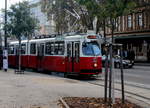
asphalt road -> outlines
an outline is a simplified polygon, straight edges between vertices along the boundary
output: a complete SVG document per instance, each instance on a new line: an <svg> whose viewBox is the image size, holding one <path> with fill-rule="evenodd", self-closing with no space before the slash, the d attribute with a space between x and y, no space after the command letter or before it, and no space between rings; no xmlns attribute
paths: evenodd
<svg viewBox="0 0 150 108"><path fill-rule="evenodd" d="M130 84L132 87L132 85L136 86L150 89L150 66L139 66L135 65L135 66L132 67L134 68L124 69L123 68L124 76L124 80L125 84ZM99 76L93 79L94 78L90 79L81 79L83 78L79 79L81 78L78 79L78 77L71 77L71 79L76 79L84 81L94 82L98 82L100 80L101 82L102 78L104 81L104 76L105 70L103 67L103 71L101 75L100 73ZM120 69L113 69L115 76L115 82L116 82L120 83L121 81L121 76L120 72L121 73ZM63 74L59 73L61 74L56 74L56 76L59 76L64 77ZM55 75L54 73L53 75Z"/></svg>
<svg viewBox="0 0 150 108"><path fill-rule="evenodd" d="M130 83L142 85L149 86L150 88L150 66L134 66L134 67L129 69L125 69L123 70L124 72L124 77L125 83ZM120 74L121 76L120 72L121 73L120 69L114 69L113 72L114 70L115 78L115 82L120 82ZM101 76L103 77L101 77L103 80L104 76L104 68L103 70L103 74Z"/></svg>

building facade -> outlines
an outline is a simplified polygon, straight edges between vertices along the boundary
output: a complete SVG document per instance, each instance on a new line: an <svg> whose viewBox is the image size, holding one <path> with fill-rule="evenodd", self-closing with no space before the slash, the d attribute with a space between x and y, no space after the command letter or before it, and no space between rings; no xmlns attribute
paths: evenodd
<svg viewBox="0 0 150 108"><path fill-rule="evenodd" d="M116 24L116 27L114 35L114 39L116 43L120 43L123 44L123 49L129 51L134 51L135 55L135 61L144 62L150 62L150 0L137 0L138 8L135 9L135 12L132 13L128 15L124 16L122 16L118 17ZM107 36L109 36L111 35L111 31L112 30L108 29L105 31L107 32Z"/></svg>
<svg viewBox="0 0 150 108"><path fill-rule="evenodd" d="M41 11L41 0L29 0L30 8L32 16L36 18L39 22L40 30L35 31L35 35L48 35L56 33L55 32L55 25L53 19L50 21L48 21L46 14Z"/></svg>

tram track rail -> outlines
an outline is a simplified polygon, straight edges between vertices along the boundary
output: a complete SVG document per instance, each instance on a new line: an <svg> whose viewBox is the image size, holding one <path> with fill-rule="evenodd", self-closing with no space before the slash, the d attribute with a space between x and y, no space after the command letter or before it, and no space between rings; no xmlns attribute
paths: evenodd
<svg viewBox="0 0 150 108"><path fill-rule="evenodd" d="M135 97L141 98L139 99L137 99L143 101L143 99L150 102L150 97L146 97L139 94L135 93L125 90L125 93L129 95L134 97L136 99ZM96 82L86 81L90 84L91 84L103 87L105 86L102 84L94 83ZM115 87L115 90L121 92L121 89ZM144 102L149 105L150 105L150 103ZM148 88L147 90L149 90ZM127 97L129 97L128 95ZM143 88L142 87L142 89L143 89ZM145 89L145 88L144 87L144 89Z"/></svg>
<svg viewBox="0 0 150 108"><path fill-rule="evenodd" d="M133 83L129 82L131 83L127 82L124 82L125 85L133 87L137 87L138 88L150 90L150 85L143 86L145 85L143 84ZM104 78L100 78L102 79L95 79L97 80L104 81ZM117 81L114 82L117 84L121 84L121 82Z"/></svg>

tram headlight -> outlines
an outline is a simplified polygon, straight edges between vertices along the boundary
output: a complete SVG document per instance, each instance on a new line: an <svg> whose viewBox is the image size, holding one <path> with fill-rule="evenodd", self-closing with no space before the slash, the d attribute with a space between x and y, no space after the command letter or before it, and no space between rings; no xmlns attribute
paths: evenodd
<svg viewBox="0 0 150 108"><path fill-rule="evenodd" d="M98 66L97 63L94 63L94 67L97 67Z"/></svg>

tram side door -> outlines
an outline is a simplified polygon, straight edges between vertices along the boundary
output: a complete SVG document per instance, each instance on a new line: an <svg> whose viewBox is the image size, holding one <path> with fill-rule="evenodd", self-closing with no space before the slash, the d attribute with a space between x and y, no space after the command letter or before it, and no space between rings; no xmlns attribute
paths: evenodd
<svg viewBox="0 0 150 108"><path fill-rule="evenodd" d="M15 52L15 64L14 64L17 69L19 66L19 45L14 46L16 47Z"/></svg>
<svg viewBox="0 0 150 108"><path fill-rule="evenodd" d="M70 42L68 43L67 44L67 72L74 72L72 73L76 72L79 72L80 70L80 42Z"/></svg>
<svg viewBox="0 0 150 108"><path fill-rule="evenodd" d="M37 63L37 67L38 71L42 71L42 63L44 56L44 43L40 43L38 46L38 50Z"/></svg>

